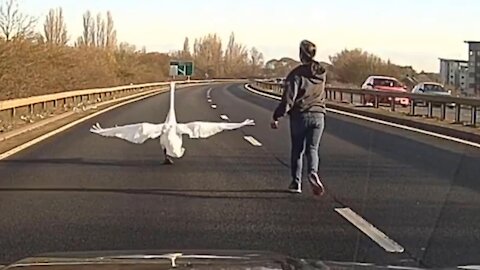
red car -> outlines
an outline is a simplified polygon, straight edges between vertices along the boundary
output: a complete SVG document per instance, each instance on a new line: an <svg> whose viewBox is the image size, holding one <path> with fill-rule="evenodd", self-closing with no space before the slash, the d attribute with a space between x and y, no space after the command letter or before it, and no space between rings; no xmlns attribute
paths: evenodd
<svg viewBox="0 0 480 270"><path fill-rule="evenodd" d="M381 76L371 76L366 79L362 86L362 89L374 90L386 92L400 92L407 93L407 88L395 78L391 77ZM403 106L407 106L411 103L409 98L395 98L395 103ZM374 104L375 97L371 95L365 95L365 99L364 103L366 104L370 103ZM379 103L390 103L391 99L390 97L379 97Z"/></svg>

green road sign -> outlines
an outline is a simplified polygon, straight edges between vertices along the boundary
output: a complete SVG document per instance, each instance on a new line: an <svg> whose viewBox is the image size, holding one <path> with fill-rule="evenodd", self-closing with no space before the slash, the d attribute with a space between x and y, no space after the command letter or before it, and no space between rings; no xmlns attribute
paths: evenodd
<svg viewBox="0 0 480 270"><path fill-rule="evenodd" d="M170 64L170 76L192 76L194 71L194 66L192 61L171 61Z"/></svg>

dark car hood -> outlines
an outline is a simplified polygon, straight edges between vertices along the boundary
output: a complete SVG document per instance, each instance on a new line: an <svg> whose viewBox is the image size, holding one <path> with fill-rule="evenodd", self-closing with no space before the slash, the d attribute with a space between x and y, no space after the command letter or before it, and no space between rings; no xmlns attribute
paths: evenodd
<svg viewBox="0 0 480 270"><path fill-rule="evenodd" d="M258 269L266 270L271 269L362 269L398 269L422 269L422 268L395 266L379 266L371 264L297 259L277 253L254 251L215 251L209 250L205 251L197 250L163 250L159 251L136 251L84 252L64 253L46 254L24 259L4 267L0 266L0 270L12 269L33 270L41 269L45 270L58 269L86 270L95 269L132 269L136 270L165 269Z"/></svg>

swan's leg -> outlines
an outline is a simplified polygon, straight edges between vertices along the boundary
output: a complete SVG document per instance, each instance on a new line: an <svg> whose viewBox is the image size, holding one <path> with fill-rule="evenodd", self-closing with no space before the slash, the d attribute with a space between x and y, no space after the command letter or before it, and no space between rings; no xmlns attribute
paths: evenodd
<svg viewBox="0 0 480 270"><path fill-rule="evenodd" d="M165 157L164 164L169 165L175 164L174 163L172 157L168 156L165 148L164 151L164 155Z"/></svg>

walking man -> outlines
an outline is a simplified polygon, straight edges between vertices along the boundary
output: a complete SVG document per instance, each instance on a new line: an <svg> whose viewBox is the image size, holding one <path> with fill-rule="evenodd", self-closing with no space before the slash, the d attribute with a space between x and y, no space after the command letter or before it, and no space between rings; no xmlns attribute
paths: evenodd
<svg viewBox="0 0 480 270"><path fill-rule="evenodd" d="M278 129L278 119L289 113L290 119L291 147L291 172L292 182L289 187L289 191L296 193L302 193L302 181L303 157L306 150L308 175L308 179L315 195L323 195L326 190L318 175L319 159L319 145L324 128L326 108L325 107L325 93L326 71L318 62L313 59L316 53L316 45L307 40L303 40L300 44L300 49L299 56L302 64L292 70L286 78L284 90L281 101L274 113L271 125L272 129Z"/></svg>

